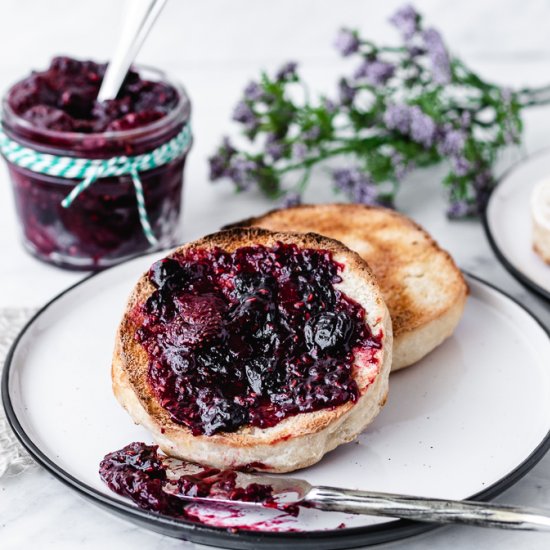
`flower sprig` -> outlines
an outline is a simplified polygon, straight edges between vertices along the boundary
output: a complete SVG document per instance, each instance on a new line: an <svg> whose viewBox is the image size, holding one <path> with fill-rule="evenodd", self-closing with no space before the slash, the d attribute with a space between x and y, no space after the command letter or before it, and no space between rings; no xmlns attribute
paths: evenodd
<svg viewBox="0 0 550 550"><path fill-rule="evenodd" d="M402 41L400 46L379 46L361 37L357 30L341 29L334 44L343 57L358 58L354 73L339 80L335 97L325 95L312 100L294 62L286 63L273 77L264 72L258 82L249 82L233 113L233 119L242 126L247 145L240 150L226 137L210 161L210 179L230 178L240 192L256 186L267 196L287 204L299 203L314 166L326 162L330 167L334 189L358 203L392 205L401 180L410 170L446 161L450 169L443 182L449 192L448 216L461 217L477 214L484 206L495 181L492 170L499 151L507 145L519 143L522 129L521 111L524 107L550 102L549 88L513 91L483 80L456 57L450 55L438 31L431 27L425 28L420 14L412 6L404 6L389 20L399 31Z"/></svg>

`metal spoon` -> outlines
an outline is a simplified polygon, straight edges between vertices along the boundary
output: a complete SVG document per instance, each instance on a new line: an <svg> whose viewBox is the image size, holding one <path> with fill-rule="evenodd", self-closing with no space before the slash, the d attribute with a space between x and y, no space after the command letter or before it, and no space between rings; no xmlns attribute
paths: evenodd
<svg viewBox="0 0 550 550"><path fill-rule="evenodd" d="M130 8L127 12L123 29L115 52L107 68L98 96L98 102L116 98L122 84L131 65L144 41L165 4L167 0L132 0L126 3Z"/></svg>
<svg viewBox="0 0 550 550"><path fill-rule="evenodd" d="M445 500L375 492L343 489L323 486L313 486L304 480L292 478L246 474L238 472L237 477L238 486L244 488L252 484L268 485L272 488L274 501L282 506L297 505L329 511L391 517L441 524L455 523L497 528L523 530L550 530L550 511L532 508L499 505L481 502ZM169 494L187 500L262 506L262 503L230 500L223 492L205 497L187 497L178 492L176 484L169 484L163 489Z"/></svg>

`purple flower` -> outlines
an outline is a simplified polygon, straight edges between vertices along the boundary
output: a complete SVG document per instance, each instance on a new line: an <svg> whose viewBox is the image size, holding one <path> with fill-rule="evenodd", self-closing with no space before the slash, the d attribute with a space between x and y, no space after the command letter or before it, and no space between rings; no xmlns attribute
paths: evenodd
<svg viewBox="0 0 550 550"><path fill-rule="evenodd" d="M354 75L355 79L365 78L372 86L380 86L385 84L394 74L395 68L392 64L377 60L372 60L366 59L357 69Z"/></svg>
<svg viewBox="0 0 550 550"><path fill-rule="evenodd" d="M450 203L447 209L447 216L452 219L459 219L473 214L473 209L471 204L464 200L455 200Z"/></svg>
<svg viewBox="0 0 550 550"><path fill-rule="evenodd" d="M476 195L475 198L478 212L481 212L486 206L491 190L494 186L494 179L491 173L488 169L486 169L479 172L474 179L473 183Z"/></svg>
<svg viewBox="0 0 550 550"><path fill-rule="evenodd" d="M424 55L425 51L425 49L413 44L407 44L406 49L410 58L415 58L421 55Z"/></svg>
<svg viewBox="0 0 550 550"><path fill-rule="evenodd" d="M345 168L335 169L332 174L334 187L339 191L348 192L353 188L358 180L366 179L363 173L356 168L349 169Z"/></svg>
<svg viewBox="0 0 550 550"><path fill-rule="evenodd" d="M405 160L402 154L398 152L395 152L391 154L390 158L393 168L396 179L399 180L403 179L407 173L411 170L411 165L405 162Z"/></svg>
<svg viewBox="0 0 550 550"><path fill-rule="evenodd" d="M236 106L233 112L233 120L241 123L249 127L257 125L258 121L256 114L252 110L250 106L244 101L240 101Z"/></svg>
<svg viewBox="0 0 550 550"><path fill-rule="evenodd" d="M453 198L453 190L451 190L451 196L452 200L447 211L448 218L461 218L478 214L486 207L487 201L491 190L494 186L494 179L489 169L480 165L476 165L476 174L473 178L473 187L475 196L466 200Z"/></svg>
<svg viewBox="0 0 550 550"><path fill-rule="evenodd" d="M308 151L307 147L304 143L300 142L297 142L292 145L292 156L297 159L299 160L303 160L306 156Z"/></svg>
<svg viewBox="0 0 550 550"><path fill-rule="evenodd" d="M379 204L377 201L378 195L376 187L372 181L370 182L356 185L354 189L351 197L353 201L360 204L373 205Z"/></svg>
<svg viewBox="0 0 550 550"><path fill-rule="evenodd" d="M451 80L451 72L449 56L447 50L440 34L437 30L431 28L424 31L422 35L427 54L430 59L432 67L432 73L434 81L439 84L448 84Z"/></svg>
<svg viewBox="0 0 550 550"><path fill-rule="evenodd" d="M302 198L300 194L296 192L287 192L283 197L281 203L281 207L287 208L299 205L302 203Z"/></svg>
<svg viewBox="0 0 550 550"><path fill-rule="evenodd" d="M469 161L465 158L461 156L457 156L452 158L452 168L453 172L456 176L460 177L464 176L470 172L472 167Z"/></svg>
<svg viewBox="0 0 550 550"><path fill-rule="evenodd" d="M510 103L513 97L513 92L511 88L507 87L504 87L500 90L501 94L501 98L504 103Z"/></svg>
<svg viewBox="0 0 550 550"><path fill-rule="evenodd" d="M259 101L263 99L265 95L264 90L261 85L254 81L251 81L245 88L244 92L244 96L246 100L251 101Z"/></svg>
<svg viewBox="0 0 550 550"><path fill-rule="evenodd" d="M321 134L321 130L319 126L313 126L303 132L302 136L305 141L314 141L318 139Z"/></svg>
<svg viewBox="0 0 550 550"><path fill-rule="evenodd" d="M217 155L214 155L208 159L209 165L209 178L212 182L224 176L227 168L227 164L221 156Z"/></svg>
<svg viewBox="0 0 550 550"><path fill-rule="evenodd" d="M367 174L356 167L349 169L337 169L333 171L333 184L335 189L343 192L349 196L354 202L365 204L377 204L377 200L378 194L376 186L371 178Z"/></svg>
<svg viewBox="0 0 550 550"><path fill-rule="evenodd" d="M222 144L214 155L208 159L210 170L210 180L213 181L229 175L229 165L231 160L236 153L236 149L231 144L228 138L226 136L223 140Z"/></svg>
<svg viewBox="0 0 550 550"><path fill-rule="evenodd" d="M436 125L432 118L424 113L418 106L411 106L400 104L394 104L388 106L382 119L389 130L396 130L406 135L410 136L412 140L428 148L432 146L436 135Z"/></svg>
<svg viewBox="0 0 550 550"><path fill-rule="evenodd" d="M354 99L357 92L356 88L352 87L344 77L339 82L338 89L339 95L339 100L342 105L348 106L352 104Z"/></svg>
<svg viewBox="0 0 550 550"><path fill-rule="evenodd" d="M409 106L401 104L390 104L384 113L383 118L384 123L389 130L396 130L404 134L408 133L410 129L411 119L411 109Z"/></svg>
<svg viewBox="0 0 550 550"><path fill-rule="evenodd" d="M247 190L256 179L257 171L259 167L255 161L240 157L232 157L228 170L228 175L239 190Z"/></svg>
<svg viewBox="0 0 550 550"><path fill-rule="evenodd" d="M438 146L438 152L442 155L449 155L456 156L460 154L463 150L465 142L465 133L461 130L451 129L445 130Z"/></svg>
<svg viewBox="0 0 550 550"><path fill-rule="evenodd" d="M401 8L390 18L390 22L399 30L406 41L409 41L419 29L420 16L416 10L410 5L406 5Z"/></svg>
<svg viewBox="0 0 550 550"><path fill-rule="evenodd" d="M352 31L348 29L341 29L338 34L335 41L334 46L339 51L342 56L348 56L358 51L360 44L357 33Z"/></svg>
<svg viewBox="0 0 550 550"><path fill-rule="evenodd" d="M436 125L432 118L427 115L417 106L413 106L410 111L411 118L410 121L410 135L412 140L422 145L426 148L432 147L436 131Z"/></svg>
<svg viewBox="0 0 550 550"><path fill-rule="evenodd" d="M325 98L323 100L323 105L326 110L329 114L331 114L335 113L337 109L336 105L331 99Z"/></svg>
<svg viewBox="0 0 550 550"><path fill-rule="evenodd" d="M474 179L474 187L479 191L485 190L489 188L493 180L493 178L490 172L486 170L483 170L478 173Z"/></svg>
<svg viewBox="0 0 550 550"><path fill-rule="evenodd" d="M279 160L283 156L285 149L285 144L278 140L276 135L272 133L269 133L266 139L265 151L274 161Z"/></svg>
<svg viewBox="0 0 550 550"><path fill-rule="evenodd" d="M295 80L297 77L296 69L297 70L297 62L288 62L278 70L276 74L276 79L279 81L288 81Z"/></svg>
<svg viewBox="0 0 550 550"><path fill-rule="evenodd" d="M466 129L470 127L472 119L471 113L468 111L463 111L460 116L460 124L461 128Z"/></svg>

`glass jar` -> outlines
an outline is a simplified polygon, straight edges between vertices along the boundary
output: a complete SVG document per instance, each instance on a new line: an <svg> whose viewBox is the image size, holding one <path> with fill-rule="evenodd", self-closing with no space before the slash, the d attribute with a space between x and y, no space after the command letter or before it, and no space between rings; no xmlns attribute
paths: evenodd
<svg viewBox="0 0 550 550"><path fill-rule="evenodd" d="M25 248L39 259L70 269L96 270L112 265L138 253L174 245L178 239L184 166L191 140L178 157L163 165L139 173L148 220L158 243L152 246L146 237L141 224L134 185L130 175L100 178L76 197L70 206L64 208L61 202L81 180L70 179L37 173L6 160L10 175ZM38 152L59 156L89 159L109 159L120 156L130 157L150 152L177 136L189 121L190 102L184 89L161 72L151 69L139 68L139 74L149 80L167 83L177 91L179 97L176 106L160 119L132 129L97 133L66 132L37 127L17 114L11 107L8 100L11 89L5 95L2 106L2 124L5 135L18 144Z"/></svg>

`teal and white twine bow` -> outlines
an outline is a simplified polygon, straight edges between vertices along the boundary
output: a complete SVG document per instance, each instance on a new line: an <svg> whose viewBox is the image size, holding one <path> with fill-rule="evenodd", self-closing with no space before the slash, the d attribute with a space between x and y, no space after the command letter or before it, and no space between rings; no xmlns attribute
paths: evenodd
<svg viewBox="0 0 550 550"><path fill-rule="evenodd" d="M145 205L142 185L139 173L159 167L168 163L182 155L188 148L191 142L191 130L188 122L175 137L152 151L136 156L118 156L107 159L92 159L58 156L39 152L24 146L8 137L0 126L0 151L6 160L22 168L38 173L61 178L81 180L63 200L61 204L66 209L72 204L76 197L100 178L113 177L127 175L131 177L135 192L140 222L145 236L150 244L155 246L158 242L151 227Z"/></svg>

